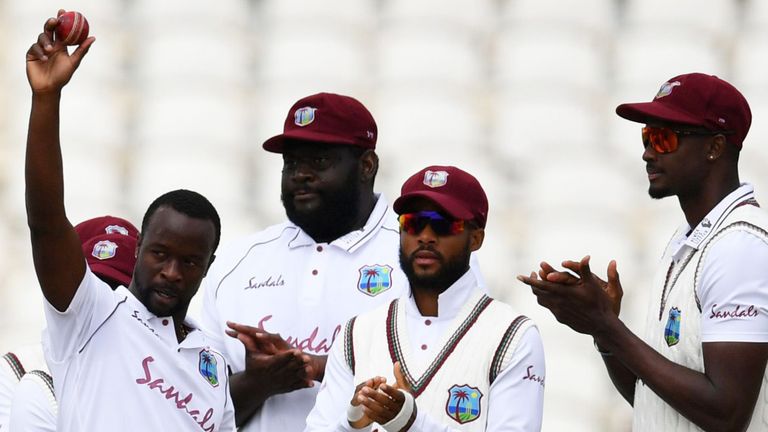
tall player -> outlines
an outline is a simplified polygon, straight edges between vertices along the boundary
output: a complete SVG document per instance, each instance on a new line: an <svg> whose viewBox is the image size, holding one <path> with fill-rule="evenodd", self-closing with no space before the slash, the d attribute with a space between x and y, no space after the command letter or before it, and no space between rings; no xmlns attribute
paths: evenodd
<svg viewBox="0 0 768 432"><path fill-rule="evenodd" d="M206 279L206 296L203 309L204 325L221 338L233 368L232 395L236 408L237 423L246 431L302 431L317 394L316 383L322 379L327 356L345 321L355 315L407 293L407 281L398 264L398 229L396 215L385 197L374 192L374 182L379 166L375 148L378 136L377 126L370 112L357 99L337 94L321 93L302 98L291 107L284 123L284 133L265 141L264 150L283 155L281 198L289 221L243 238L224 248ZM225 336L228 329L245 344Z"/></svg>
<svg viewBox="0 0 768 432"><path fill-rule="evenodd" d="M228 370L225 359L210 347L210 342L193 321L186 318L187 309L213 259L220 235L220 222L217 212L207 199L194 192L179 190L164 194L150 205L143 219L136 249L137 260L131 285L113 291L93 274L85 260L77 234L65 214L62 151L59 139L59 113L62 88L68 83L95 39L89 37L69 55L66 45L53 37L58 20L51 18L44 23L44 30L26 53L27 77L33 93L26 152L26 207L36 273L45 298L46 333L43 340L47 362L51 369L60 409L57 428L59 432L102 430L123 431L146 430L234 431L234 414L229 394Z"/></svg>
<svg viewBox="0 0 768 432"><path fill-rule="evenodd" d="M615 261L608 266L608 281L599 280L590 270L589 257L563 264L574 273L556 271L543 262L537 276L520 276L538 298L539 303L551 310L558 320L581 333L592 335L618 392L634 407L634 431L768 431L768 265L768 214L758 206L752 186L739 180L738 159L753 118L747 100L734 86L715 76L697 73L676 76L664 83L651 102L620 104L616 111L619 116L642 124L643 154L651 198L677 197L684 219L667 246L650 290L651 305L642 336L635 335L618 319L622 292Z"/></svg>
<svg viewBox="0 0 768 432"><path fill-rule="evenodd" d="M204 326L220 337L233 368L232 391L238 425L245 431L302 431L316 394L315 382L323 378L326 357L346 320L357 313L397 297L407 289L407 281L397 265L397 220L386 198L372 191L379 164L375 149L378 134L376 123L367 109L357 99L336 94L320 93L299 100L291 108L285 121L284 133L267 140L263 145L265 150L282 155L283 163L281 196L289 221L240 239L222 250L206 279L206 296L203 308ZM225 335L231 326L248 349L247 355L241 342ZM245 324L227 326L228 321Z"/></svg>

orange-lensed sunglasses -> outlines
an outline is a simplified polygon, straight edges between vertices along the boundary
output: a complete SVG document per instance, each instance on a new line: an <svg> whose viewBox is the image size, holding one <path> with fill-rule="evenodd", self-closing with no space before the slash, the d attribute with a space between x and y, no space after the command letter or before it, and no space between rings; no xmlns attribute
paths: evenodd
<svg viewBox="0 0 768 432"><path fill-rule="evenodd" d="M716 135L720 134L727 135L734 132L728 131L702 131L678 130L666 127L659 127L647 126L642 128L642 138L644 146L650 145L656 153L665 154L675 152L679 146L679 135L690 136L692 135L697 136Z"/></svg>

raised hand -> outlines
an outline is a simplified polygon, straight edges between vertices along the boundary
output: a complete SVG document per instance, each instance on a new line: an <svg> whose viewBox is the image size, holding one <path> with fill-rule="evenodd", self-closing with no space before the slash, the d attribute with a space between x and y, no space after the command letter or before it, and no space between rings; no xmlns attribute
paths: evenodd
<svg viewBox="0 0 768 432"><path fill-rule="evenodd" d="M93 37L89 37L70 54L62 41L56 40L54 34L57 24L57 18L50 18L44 23L43 32L38 35L37 42L31 45L26 54L26 69L28 81L33 92L38 94L55 92L59 92L68 82L95 40ZM59 10L58 15L62 14L65 10Z"/></svg>
<svg viewBox="0 0 768 432"><path fill-rule="evenodd" d="M361 429L371 424L373 420L365 414L364 410L361 405L362 401L367 397L363 395L363 390L366 389L366 393L369 391L376 391L382 384L386 383L386 378L378 376L367 380L357 385L350 403L351 407L361 407L358 409L362 410L361 417L354 420L349 420L349 424L356 429Z"/></svg>
<svg viewBox="0 0 768 432"><path fill-rule="evenodd" d="M582 267L582 262L586 259L587 267L586 271L591 275L591 279L603 289L611 301L614 313L618 316L621 308L621 302L623 295L623 290L621 285L617 268L617 264L615 260L610 261L607 268L607 281L602 280L594 274L590 272L588 267L589 257L587 256L580 262L570 261L566 261L562 263L564 267L579 274L583 274Z"/></svg>
<svg viewBox="0 0 768 432"><path fill-rule="evenodd" d="M608 282L603 281L591 272L589 264L590 257L586 256L580 261L564 261L563 266L577 275L566 272L558 272L546 263L542 263L541 268L538 274L534 272L529 276L518 276L519 280L531 287L532 291L537 297L538 303L550 310L558 321L569 326L577 332L594 335L610 316L616 317L619 313L621 298L623 294L615 261L611 262L608 267Z"/></svg>
<svg viewBox="0 0 768 432"><path fill-rule="evenodd" d="M394 363L394 373L396 381L395 385L389 385L384 378L376 377L367 381L359 386L352 401L353 406L359 405L363 407L363 416L369 423L364 424L357 422L363 426L352 425L359 428L368 424L372 421L383 425L391 421L400 413L406 401L406 397L403 392L411 393L411 387L402 372L399 362ZM405 413L410 417L412 413ZM372 380L374 384L369 384Z"/></svg>

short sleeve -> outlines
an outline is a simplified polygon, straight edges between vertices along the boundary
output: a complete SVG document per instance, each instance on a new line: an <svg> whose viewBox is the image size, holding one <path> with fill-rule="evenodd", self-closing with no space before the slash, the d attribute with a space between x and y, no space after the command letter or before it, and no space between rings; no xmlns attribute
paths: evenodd
<svg viewBox="0 0 768 432"><path fill-rule="evenodd" d="M746 231L733 231L715 241L705 255L697 290L702 311L701 320L702 342L768 342L768 244L765 239Z"/></svg>
<svg viewBox="0 0 768 432"><path fill-rule="evenodd" d="M97 330L102 323L113 313L119 303L125 300L125 295L120 295L111 289L110 285L100 280L86 265L86 271L74 297L66 311L60 312L48 302L44 301L44 308L47 325L43 338L47 361L58 363L62 362L84 345Z"/></svg>

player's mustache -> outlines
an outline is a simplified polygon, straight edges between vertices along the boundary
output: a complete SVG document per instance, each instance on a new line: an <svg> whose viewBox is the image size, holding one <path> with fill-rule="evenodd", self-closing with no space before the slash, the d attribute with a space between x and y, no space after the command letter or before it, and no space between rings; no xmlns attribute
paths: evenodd
<svg viewBox="0 0 768 432"><path fill-rule="evenodd" d="M438 259L442 261L444 259L443 255L432 246L433 245L426 245L420 246L410 254L409 259L412 261L417 253L424 251L427 251L437 256Z"/></svg>

